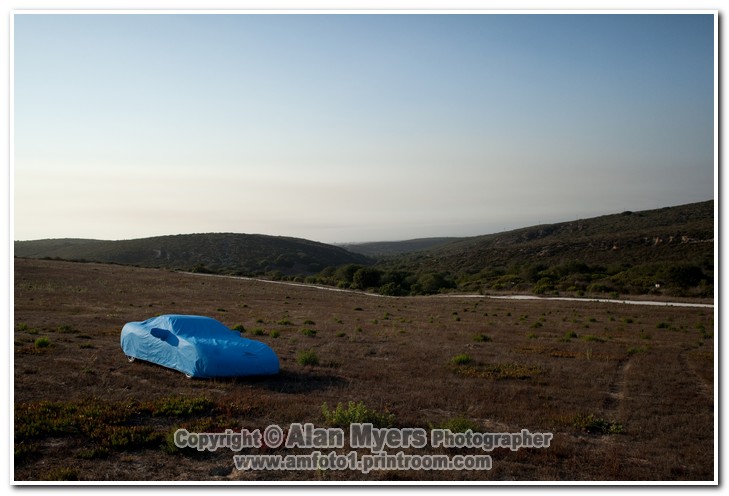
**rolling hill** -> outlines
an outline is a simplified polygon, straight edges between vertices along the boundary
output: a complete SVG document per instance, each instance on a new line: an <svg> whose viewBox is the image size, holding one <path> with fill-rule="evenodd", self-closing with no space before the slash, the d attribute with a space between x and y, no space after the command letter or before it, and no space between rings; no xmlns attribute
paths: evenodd
<svg viewBox="0 0 729 496"><path fill-rule="evenodd" d="M118 241L59 239L15 242L15 256L20 257L91 261L204 272L284 278L305 278L307 282L372 291L390 295L427 294L453 290L466 291L560 293L668 294L674 296L713 296L714 266L714 201L637 212L626 211L621 213L546 225L533 226L501 233L465 238L428 238L404 241L335 246L297 238L227 233L177 235Z"/></svg>
<svg viewBox="0 0 729 496"><path fill-rule="evenodd" d="M338 266L352 263L369 264L373 261L362 255L350 252L341 248L304 239L253 234L209 233L176 235L113 241L74 239L52 239L28 241L15 241L15 257L36 258L54 258L77 261L89 261L171 269L249 275L303 275L316 273L328 266Z"/></svg>
<svg viewBox="0 0 729 496"><path fill-rule="evenodd" d="M553 224L528 227L507 232L461 239L429 249L381 259L378 267L385 271L399 270L414 274L439 274L446 283L450 279L453 287L471 290L491 289L496 290L510 289L535 291L547 292L563 290L582 291L589 289L623 293L645 293L662 286L687 288L704 284L707 295L713 282L714 224L714 201L637 212L628 212Z"/></svg>
<svg viewBox="0 0 729 496"><path fill-rule="evenodd" d="M713 255L714 226L713 211L713 201L639 212L626 211L622 213L553 224L528 227L507 232L461 239L420 253L406 255L403 260L410 264L435 270L482 270L488 267L530 263L544 263L552 265L578 259L586 263L604 264L619 263L643 263L651 260L666 261L685 261L698 255Z"/></svg>

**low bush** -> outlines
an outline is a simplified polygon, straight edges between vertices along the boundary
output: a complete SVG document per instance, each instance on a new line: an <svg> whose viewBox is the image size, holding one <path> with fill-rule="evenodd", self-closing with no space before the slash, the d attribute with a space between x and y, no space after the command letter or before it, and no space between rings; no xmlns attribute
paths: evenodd
<svg viewBox="0 0 729 496"><path fill-rule="evenodd" d="M597 417L592 414L587 415L579 414L574 417L573 426L584 432L595 434L619 434L623 432L623 427L621 423L610 421Z"/></svg>
<svg viewBox="0 0 729 496"><path fill-rule="evenodd" d="M311 366L319 364L319 358L314 350L301 350L297 355L297 363L303 366Z"/></svg>
<svg viewBox="0 0 729 496"><path fill-rule="evenodd" d="M443 429L447 429L454 433L464 433L469 430L473 432L480 432L482 428L481 425L465 417L458 416L450 419L442 423L439 428Z"/></svg>
<svg viewBox="0 0 729 496"><path fill-rule="evenodd" d="M451 359L451 363L455 365L466 365L472 362L472 358L467 354L466 353L462 353L455 356Z"/></svg>
<svg viewBox="0 0 729 496"><path fill-rule="evenodd" d="M338 403L334 410L330 410L326 402L322 406L321 410L326 423L334 427L348 427L353 423L370 423L375 427L381 428L392 427L395 422L395 415L389 412L381 413L367 407L361 401L357 403L350 401L346 407L342 403Z"/></svg>

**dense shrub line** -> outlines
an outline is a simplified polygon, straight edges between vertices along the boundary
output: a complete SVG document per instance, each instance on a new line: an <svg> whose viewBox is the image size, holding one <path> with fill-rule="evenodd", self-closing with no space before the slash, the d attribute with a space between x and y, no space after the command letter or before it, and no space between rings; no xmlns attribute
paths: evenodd
<svg viewBox="0 0 729 496"><path fill-rule="evenodd" d="M540 295L557 294L574 294L580 296L592 294L613 296L624 295L655 294L673 296L713 296L713 262L676 262L646 263L638 265L616 264L611 266L593 265L578 261L571 261L556 265L540 264L529 264L485 269L475 274L408 270L403 268L392 268L384 264L369 266L349 264L338 267L327 267L316 275L304 277L285 277L273 274L274 279L326 285L340 288L368 291L390 296L427 295L451 291L532 293Z"/></svg>

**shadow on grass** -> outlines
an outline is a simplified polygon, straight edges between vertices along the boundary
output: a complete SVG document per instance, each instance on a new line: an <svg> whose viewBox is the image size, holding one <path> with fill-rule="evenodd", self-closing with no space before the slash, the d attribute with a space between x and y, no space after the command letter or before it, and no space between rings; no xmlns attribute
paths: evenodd
<svg viewBox="0 0 729 496"><path fill-rule="evenodd" d="M279 374L275 376L240 378L233 378L237 382L244 382L257 385L269 390L285 394L296 394L307 393L334 388L342 387L347 385L347 381L340 377L332 374L311 372L302 372L287 370L281 370Z"/></svg>
<svg viewBox="0 0 729 496"><path fill-rule="evenodd" d="M177 373L181 378L189 384L201 385L208 384L230 384L245 385L263 388L268 390L285 394L295 394L306 393L340 387L347 385L347 381L336 375L326 373L304 372L282 369L277 375L262 376L225 377L203 378L185 378L183 373L160 365L142 360L135 360L134 364L126 364L131 367L146 367L150 370L156 371L160 374L170 374L168 378Z"/></svg>

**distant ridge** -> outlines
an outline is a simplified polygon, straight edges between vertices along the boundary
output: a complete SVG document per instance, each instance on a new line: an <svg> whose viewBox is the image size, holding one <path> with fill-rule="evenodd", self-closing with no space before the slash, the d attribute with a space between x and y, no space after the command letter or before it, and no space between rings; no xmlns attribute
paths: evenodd
<svg viewBox="0 0 729 496"><path fill-rule="evenodd" d="M631 211L572 221L533 226L500 233L465 238L433 248L421 257L413 253L409 260L437 257L440 269L462 270L472 265L480 270L484 268L510 264L539 263L553 264L578 259L586 263L640 263L652 261L684 261L698 253L713 256L714 226L714 200L703 202L636 212Z"/></svg>
<svg viewBox="0 0 729 496"><path fill-rule="evenodd" d="M15 256L31 258L54 258L77 261L88 261L205 272L214 272L244 275L260 275L268 273L277 273L283 275L314 274L329 266L338 266L349 263L370 264L372 260L360 254L353 253L339 247L303 239L255 234L214 233L161 236L127 240L109 241L82 239L49 239L30 241L18 241L14 242Z"/></svg>
<svg viewBox="0 0 729 496"><path fill-rule="evenodd" d="M636 212L631 211L585 219L523 228L501 233L464 238L426 238L395 242L378 242L335 246L298 238L249 234L219 233L176 235L117 241L81 239L51 239L15 242L15 256L101 262L202 272L269 277L275 279L293 279L304 277L307 282L371 291L389 295L415 295L448 291L489 292L531 292L539 294L642 294L713 297L714 271L714 200Z"/></svg>
<svg viewBox="0 0 729 496"><path fill-rule="evenodd" d="M496 290L535 291L539 293L565 291L577 292L590 290L617 293L662 293L662 287L675 288L674 295L693 294L686 288L695 287L695 292L708 296L713 294L714 252L714 200L697 203L636 212L631 211L585 219L523 228L501 233L465 238L422 251L406 253L377 265L386 271L400 270L416 274L440 273L461 290Z"/></svg>

